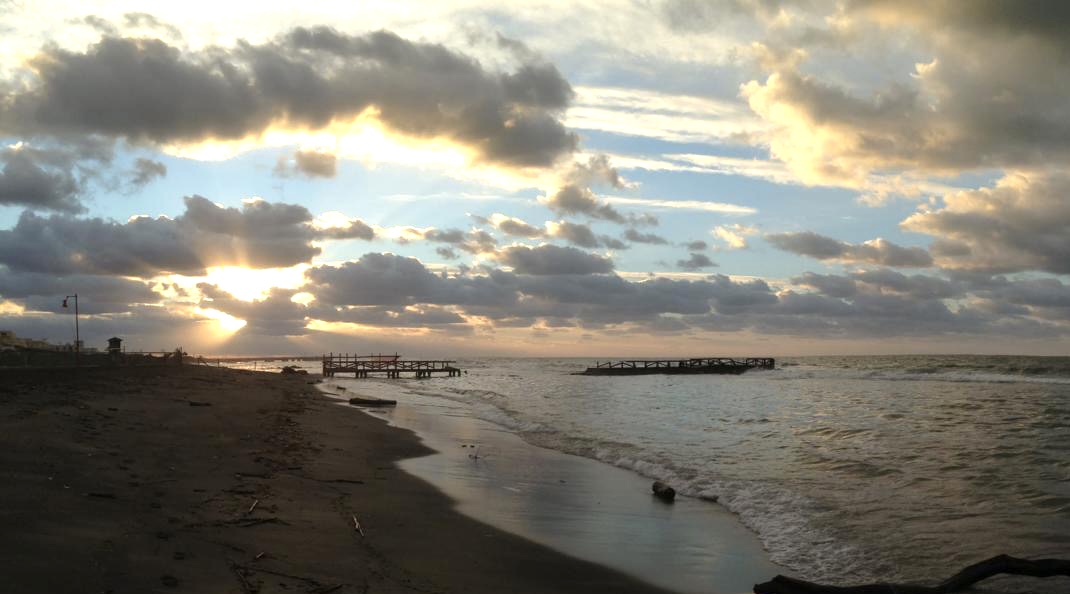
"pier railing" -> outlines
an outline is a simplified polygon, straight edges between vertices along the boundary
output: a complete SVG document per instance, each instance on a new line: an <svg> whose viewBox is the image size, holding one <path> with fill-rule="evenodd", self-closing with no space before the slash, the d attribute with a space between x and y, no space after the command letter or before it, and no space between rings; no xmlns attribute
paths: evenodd
<svg viewBox="0 0 1070 594"><path fill-rule="evenodd" d="M620 360L615 361L597 362L594 367L588 367L584 374L589 375L623 375L665 373L740 373L752 369L775 369L775 358L743 358L707 357L705 358Z"/></svg>
<svg viewBox="0 0 1070 594"><path fill-rule="evenodd" d="M417 378L430 377L435 374L445 374L450 377L461 375L462 371L450 360L404 360L398 355L355 355L344 353L332 353L322 355L323 376L331 377L339 373L353 373L355 378L367 378L370 374L381 373L390 378L399 378L403 372L413 373Z"/></svg>
<svg viewBox="0 0 1070 594"><path fill-rule="evenodd" d="M714 358L667 359L637 360L629 360L602 362L597 362L595 367L608 369L619 368L688 368L720 366L773 369L775 365L775 358L745 358L741 359L716 357Z"/></svg>

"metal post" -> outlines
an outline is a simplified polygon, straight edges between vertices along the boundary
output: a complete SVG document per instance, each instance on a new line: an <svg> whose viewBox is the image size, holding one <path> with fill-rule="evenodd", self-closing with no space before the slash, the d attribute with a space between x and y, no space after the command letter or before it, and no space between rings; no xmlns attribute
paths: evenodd
<svg viewBox="0 0 1070 594"><path fill-rule="evenodd" d="M75 355L76 367L80 365L80 339L78 301L78 296L76 292L74 295L65 296L63 304L65 308L67 305L67 299L74 298L75 310L74 314L75 316L76 330Z"/></svg>

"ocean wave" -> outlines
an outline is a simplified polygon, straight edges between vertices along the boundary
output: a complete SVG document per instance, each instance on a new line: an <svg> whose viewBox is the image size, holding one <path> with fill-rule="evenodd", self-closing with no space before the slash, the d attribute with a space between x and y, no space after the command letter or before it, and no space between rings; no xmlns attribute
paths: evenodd
<svg viewBox="0 0 1070 594"><path fill-rule="evenodd" d="M779 381L829 379L886 381L898 381L1011 384L1019 383L1034 384L1070 385L1070 375L1045 374L1037 374L1023 375L1011 373L998 373L975 371L966 371L956 368L918 368L899 370L867 370L797 366L775 374L770 374L769 378Z"/></svg>
<svg viewBox="0 0 1070 594"><path fill-rule="evenodd" d="M715 502L736 515L760 540L773 559L808 579L824 581L911 581L941 571L938 554L981 555L990 553L989 533L1022 554L1035 555L1066 527L1070 498L1064 487L1070 468L1062 454L1070 449L1068 400L1070 377L1060 365L969 359L928 363L924 357L867 359L851 364L789 361L776 370L728 378L643 377L624 383L563 376L567 365L539 362L504 362L458 381L392 380L377 386L360 379L361 390L423 400L438 408L452 402L471 416L496 424L535 445L597 460L673 485L680 494ZM938 382L979 384L954 389ZM524 381L538 373L540 382Z"/></svg>
<svg viewBox="0 0 1070 594"><path fill-rule="evenodd" d="M533 445L596 460L634 472L652 480L661 480L673 485L679 494L705 500L723 507L738 517L745 526L757 535L773 561L804 572L805 577L816 580L830 579L847 574L875 579L878 575L871 572L876 561L859 552L858 546L843 543L842 538L816 525L810 519L822 510L819 504L789 484L763 481L722 479L711 476L702 469L676 463L668 458L627 442L569 435L545 424L523 419L522 411L512 410L505 404L506 397L496 391L443 386L408 386L404 389L411 394L470 404L473 416L513 432Z"/></svg>

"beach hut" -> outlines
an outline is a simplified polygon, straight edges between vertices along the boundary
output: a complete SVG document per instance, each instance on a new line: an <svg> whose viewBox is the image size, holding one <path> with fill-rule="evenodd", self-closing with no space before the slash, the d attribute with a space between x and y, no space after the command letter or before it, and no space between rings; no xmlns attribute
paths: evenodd
<svg viewBox="0 0 1070 594"><path fill-rule="evenodd" d="M108 344L107 353L111 359L118 359L122 353L122 339L118 337L113 337L108 340Z"/></svg>

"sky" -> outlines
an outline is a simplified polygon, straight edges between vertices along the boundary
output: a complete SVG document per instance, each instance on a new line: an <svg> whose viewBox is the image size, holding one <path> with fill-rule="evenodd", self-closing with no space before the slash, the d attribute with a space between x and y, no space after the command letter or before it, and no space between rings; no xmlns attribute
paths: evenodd
<svg viewBox="0 0 1070 594"><path fill-rule="evenodd" d="M73 341L74 320L62 297L78 293L82 337L90 347L124 336L128 348L212 354L317 354L321 352L401 352L408 356L691 356L925 353L1066 354L1070 322L1070 36L1070 5L1061 1L841 0L713 0L317 3L0 1L0 328L59 343Z"/></svg>

